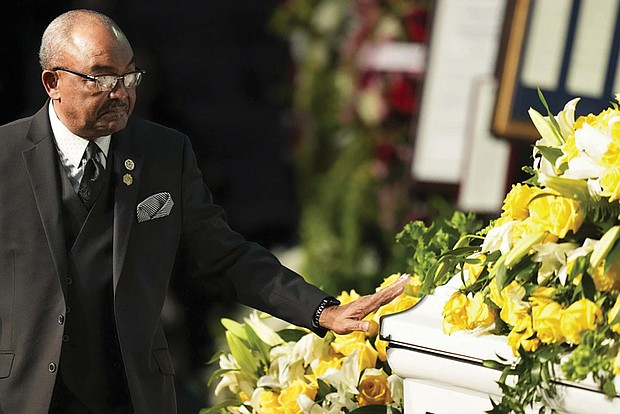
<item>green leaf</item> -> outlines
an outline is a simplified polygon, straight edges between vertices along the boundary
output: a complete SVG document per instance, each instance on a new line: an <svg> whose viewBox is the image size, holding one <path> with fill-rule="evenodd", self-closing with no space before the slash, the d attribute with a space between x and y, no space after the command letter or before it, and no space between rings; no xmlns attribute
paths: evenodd
<svg viewBox="0 0 620 414"><path fill-rule="evenodd" d="M561 137L561 130L559 125L555 117L552 113L548 104L540 88L537 88L538 96L540 100L547 112L547 115L551 124L559 137Z"/></svg>
<svg viewBox="0 0 620 414"><path fill-rule="evenodd" d="M248 346L247 343L241 340L229 331L225 333L227 342L233 356L239 365L242 371L244 371L254 379L258 379L257 373L258 367L257 360Z"/></svg>
<svg viewBox="0 0 620 414"><path fill-rule="evenodd" d="M316 401L320 401L324 400L327 395L335 391L335 388L334 388L324 381L320 379L317 379L318 388L317 393Z"/></svg>
<svg viewBox="0 0 620 414"><path fill-rule="evenodd" d="M544 146L536 146L536 147L543 157L547 159L551 164L555 165L556 160L561 156L563 155L563 151L559 148Z"/></svg>
<svg viewBox="0 0 620 414"><path fill-rule="evenodd" d="M601 238L596 244L592 252L590 259L590 265L592 268L596 268L611 250L615 243L618 239L620 235L620 225L617 225L610 228Z"/></svg>
<svg viewBox="0 0 620 414"><path fill-rule="evenodd" d="M581 284L583 291L583 296L589 300L594 301L596 293L597 292L596 287L592 278L589 273L584 273L582 277Z"/></svg>
<svg viewBox="0 0 620 414"><path fill-rule="evenodd" d="M307 332L300 329L286 329L279 331L278 334L285 342L296 342L300 340L301 338L307 334Z"/></svg>
<svg viewBox="0 0 620 414"><path fill-rule="evenodd" d="M606 396L611 398L616 397L616 390L615 385L613 379L604 382L602 389Z"/></svg>
<svg viewBox="0 0 620 414"><path fill-rule="evenodd" d="M213 406L208 408L204 408L199 411L199 414L223 414L227 412L225 407L238 407L243 403L239 397L231 397L233 398L222 400L217 404Z"/></svg>
<svg viewBox="0 0 620 414"><path fill-rule="evenodd" d="M506 365L494 360L483 360L483 366L489 368L498 370L502 370L506 368L507 365Z"/></svg>
<svg viewBox="0 0 620 414"><path fill-rule="evenodd" d="M230 332L234 335L246 341L248 339L245 331L244 324L241 324L238 322L228 318L222 318L221 321L222 325L226 328L226 330Z"/></svg>
<svg viewBox="0 0 620 414"><path fill-rule="evenodd" d="M269 363L270 346L260 339L252 327L246 324L245 328L250 348L256 350L261 356L264 363L267 364Z"/></svg>

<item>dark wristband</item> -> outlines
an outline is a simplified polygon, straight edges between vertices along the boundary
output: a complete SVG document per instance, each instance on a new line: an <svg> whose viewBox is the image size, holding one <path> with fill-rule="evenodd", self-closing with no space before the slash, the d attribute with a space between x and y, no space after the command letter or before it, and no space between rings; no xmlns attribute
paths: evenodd
<svg viewBox="0 0 620 414"><path fill-rule="evenodd" d="M321 328L319 323L320 317L323 311L327 308L333 306L338 306L341 302L335 298L330 296L322 300L315 312L312 320L312 324L315 329Z"/></svg>

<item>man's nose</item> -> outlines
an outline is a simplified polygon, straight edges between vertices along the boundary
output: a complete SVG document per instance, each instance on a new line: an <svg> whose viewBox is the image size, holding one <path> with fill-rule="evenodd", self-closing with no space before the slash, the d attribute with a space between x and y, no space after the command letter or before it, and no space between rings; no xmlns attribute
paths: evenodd
<svg viewBox="0 0 620 414"><path fill-rule="evenodd" d="M125 85L124 83L124 79L118 79L116 84L113 89L109 92L110 97L119 98L119 99L126 98L129 94L128 89Z"/></svg>

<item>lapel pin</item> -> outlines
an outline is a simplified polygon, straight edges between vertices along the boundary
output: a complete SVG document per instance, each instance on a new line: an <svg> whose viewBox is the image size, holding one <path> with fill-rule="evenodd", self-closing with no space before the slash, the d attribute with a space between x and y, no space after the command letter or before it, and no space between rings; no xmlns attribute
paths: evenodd
<svg viewBox="0 0 620 414"><path fill-rule="evenodd" d="M131 174L125 174L122 179L123 183L129 186L133 183L133 178Z"/></svg>
<svg viewBox="0 0 620 414"><path fill-rule="evenodd" d="M124 162L124 165L127 170L130 171L134 170L135 166L135 165L134 161L130 159L126 159Z"/></svg>

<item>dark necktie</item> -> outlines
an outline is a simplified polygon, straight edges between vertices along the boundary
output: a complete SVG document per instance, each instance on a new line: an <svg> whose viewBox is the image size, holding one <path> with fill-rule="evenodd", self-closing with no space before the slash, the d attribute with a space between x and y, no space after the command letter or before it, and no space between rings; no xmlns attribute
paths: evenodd
<svg viewBox="0 0 620 414"><path fill-rule="evenodd" d="M96 200L102 188L103 182L103 176L104 168L102 164L98 161L97 156L100 150L98 146L94 141L90 141L85 151L84 156L85 163L84 172L78 191L78 194L89 211Z"/></svg>

